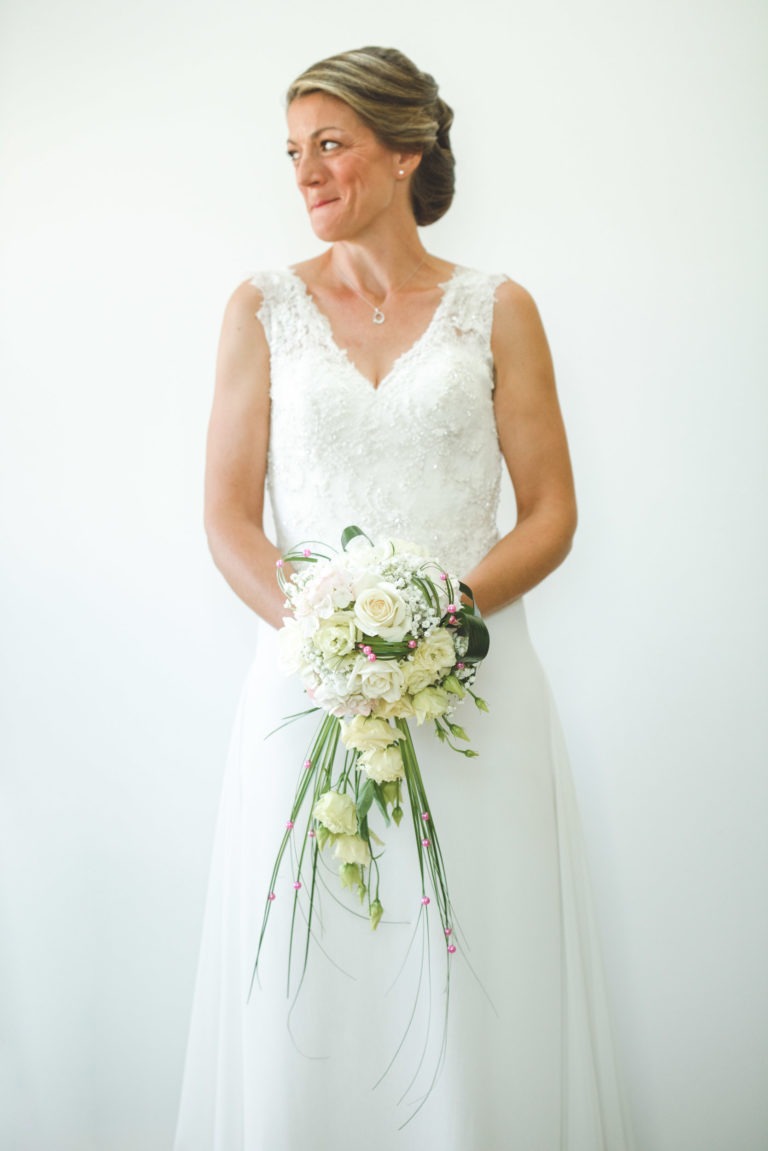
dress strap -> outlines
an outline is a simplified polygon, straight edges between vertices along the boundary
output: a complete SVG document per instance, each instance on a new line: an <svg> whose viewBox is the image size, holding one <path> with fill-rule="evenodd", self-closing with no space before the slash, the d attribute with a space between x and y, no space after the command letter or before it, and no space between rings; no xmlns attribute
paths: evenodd
<svg viewBox="0 0 768 1151"><path fill-rule="evenodd" d="M312 318L307 304L306 293L297 277L287 269L258 271L249 282L262 293L262 303L256 314L263 326L270 349L273 353L296 345L308 337Z"/></svg>
<svg viewBox="0 0 768 1151"><path fill-rule="evenodd" d="M496 291L500 284L508 280L506 274L492 274L468 268L458 268L446 288L446 300L445 314L447 322L456 330L467 335L474 335L483 348L489 348L490 344Z"/></svg>

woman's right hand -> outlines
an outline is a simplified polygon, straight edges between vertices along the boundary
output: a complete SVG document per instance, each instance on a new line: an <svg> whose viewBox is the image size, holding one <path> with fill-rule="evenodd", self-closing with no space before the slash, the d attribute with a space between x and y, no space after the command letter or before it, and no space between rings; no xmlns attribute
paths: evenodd
<svg viewBox="0 0 768 1151"><path fill-rule="evenodd" d="M205 491L205 527L213 560L237 595L269 624L280 628L285 611L284 597L277 584L274 567L281 554L263 532L263 516L269 433L270 396L269 377L269 350L264 330L256 315L262 303L262 293L247 281L238 287L229 300L224 316L217 360L215 392L208 433Z"/></svg>

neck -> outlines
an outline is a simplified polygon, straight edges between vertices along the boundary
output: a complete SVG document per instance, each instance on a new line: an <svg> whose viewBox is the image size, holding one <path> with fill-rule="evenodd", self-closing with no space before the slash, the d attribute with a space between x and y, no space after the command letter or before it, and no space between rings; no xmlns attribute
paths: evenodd
<svg viewBox="0 0 768 1151"><path fill-rule="evenodd" d="M416 270L420 264L427 265L428 255L416 233L412 239L400 240L397 244L380 246L347 241L337 242L326 254L327 260L326 267L330 273L375 299L382 300L406 280L410 273L414 273L414 279L419 278Z"/></svg>

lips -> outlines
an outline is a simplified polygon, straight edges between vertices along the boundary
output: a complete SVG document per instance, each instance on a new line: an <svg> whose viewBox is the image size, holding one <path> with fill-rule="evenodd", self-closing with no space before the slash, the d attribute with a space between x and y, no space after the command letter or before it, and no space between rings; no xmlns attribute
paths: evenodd
<svg viewBox="0 0 768 1151"><path fill-rule="evenodd" d="M314 201L316 202L309 204L309 211L311 212L324 207L329 204L337 202L339 198L337 196L336 198L332 198Z"/></svg>

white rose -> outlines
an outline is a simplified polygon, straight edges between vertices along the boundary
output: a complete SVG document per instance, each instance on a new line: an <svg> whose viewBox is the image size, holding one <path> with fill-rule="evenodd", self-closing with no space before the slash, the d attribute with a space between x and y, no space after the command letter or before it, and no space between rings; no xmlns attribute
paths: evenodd
<svg viewBox="0 0 768 1151"><path fill-rule="evenodd" d="M420 725L426 720L432 720L444 714L450 705L451 701L450 697L446 691L438 687L427 687L413 695L413 706L417 721Z"/></svg>
<svg viewBox="0 0 768 1151"><path fill-rule="evenodd" d="M330 790L322 795L316 803L313 810L313 817L325 826L332 833L350 837L354 837L358 829L358 823L356 807L354 801L350 795Z"/></svg>
<svg viewBox="0 0 768 1151"><path fill-rule="evenodd" d="M360 693L369 699L383 699L393 702L399 699L403 692L404 677L402 669L398 661L380 659L370 662L366 656L360 656L355 662L349 676L348 689L351 693Z"/></svg>
<svg viewBox="0 0 768 1151"><path fill-rule="evenodd" d="M318 629L312 638L313 645L321 652L325 659L332 659L346 655L353 651L360 636L352 613L348 611L334 613L322 621Z"/></svg>
<svg viewBox="0 0 768 1151"><path fill-rule="evenodd" d="M370 779L380 783L392 781L404 778L404 770L402 757L398 746L394 745L383 749L365 752L358 761Z"/></svg>
<svg viewBox="0 0 768 1151"><path fill-rule="evenodd" d="M385 720L371 717L356 716L352 721L341 724L341 738L345 747L352 748L363 752L378 750L389 746L395 741L403 738L402 733L396 730Z"/></svg>
<svg viewBox="0 0 768 1151"><path fill-rule="evenodd" d="M415 693L432 684L453 667L456 661L456 654L452 634L443 628L438 628L421 640L412 657L403 666L406 687L409 692Z"/></svg>
<svg viewBox="0 0 768 1151"><path fill-rule="evenodd" d="M358 591L354 612L358 625L367 636L377 636L390 641L402 640L410 628L411 622L410 610L394 586L386 581L382 581Z"/></svg>
<svg viewBox="0 0 768 1151"><path fill-rule="evenodd" d="M344 834L335 839L333 855L343 863L359 864L365 866L371 862L370 850L366 841L356 834Z"/></svg>

